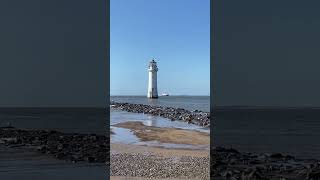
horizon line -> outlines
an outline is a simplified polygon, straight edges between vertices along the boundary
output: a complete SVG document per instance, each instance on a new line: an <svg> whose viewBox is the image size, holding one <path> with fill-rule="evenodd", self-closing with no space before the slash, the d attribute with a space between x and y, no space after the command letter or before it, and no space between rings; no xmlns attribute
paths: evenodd
<svg viewBox="0 0 320 180"><path fill-rule="evenodd" d="M208 95L182 95L184 94L180 95L175 94L171 95L169 93L169 96L210 96L210 94ZM147 98L147 95L109 95L112 96L146 96ZM165 96L159 95L158 97L167 97Z"/></svg>

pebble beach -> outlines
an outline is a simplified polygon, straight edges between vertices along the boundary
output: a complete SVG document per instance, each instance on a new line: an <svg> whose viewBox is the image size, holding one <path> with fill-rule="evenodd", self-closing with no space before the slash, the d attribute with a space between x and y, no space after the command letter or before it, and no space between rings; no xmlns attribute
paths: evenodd
<svg viewBox="0 0 320 180"><path fill-rule="evenodd" d="M152 147L136 146L131 145L115 144L111 144L111 163L110 167L111 173L111 179L118 177L141 177L145 178L166 179L209 179L209 166L210 164L208 151L186 150L175 150Z"/></svg>
<svg viewBox="0 0 320 180"><path fill-rule="evenodd" d="M150 145L146 144L142 145L121 143L111 143L110 166L111 179L131 178L160 179L188 179L205 180L210 179L210 162L209 153L210 135L206 132L201 132L191 129L183 129L172 126L165 127L149 126L144 125L143 122L135 121L130 121L111 125L114 127L119 127L129 129L140 141L147 142L158 142L159 145L154 144ZM111 108L133 113L137 113L166 118L160 121L180 121L187 124L193 124L202 127L210 127L210 118L209 113L198 111L191 111L180 108L163 107L140 104L121 103L111 102ZM190 146L181 147L171 146L171 148L161 147L161 143L181 144Z"/></svg>

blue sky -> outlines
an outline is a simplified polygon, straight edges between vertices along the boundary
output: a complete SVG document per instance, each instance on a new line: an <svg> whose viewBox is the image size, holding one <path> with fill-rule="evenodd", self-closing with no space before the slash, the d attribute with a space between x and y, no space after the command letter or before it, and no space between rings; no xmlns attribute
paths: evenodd
<svg viewBox="0 0 320 180"><path fill-rule="evenodd" d="M111 0L110 38L111 38L110 46L111 50L110 61L110 95L146 95L147 91L148 73L147 69L149 61L153 58L157 61L158 67L158 93L168 93L172 95L210 95L210 0Z"/></svg>

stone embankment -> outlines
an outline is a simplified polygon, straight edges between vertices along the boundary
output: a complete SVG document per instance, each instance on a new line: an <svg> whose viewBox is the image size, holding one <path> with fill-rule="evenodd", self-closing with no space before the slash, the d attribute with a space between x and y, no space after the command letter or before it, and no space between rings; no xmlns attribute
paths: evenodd
<svg viewBox="0 0 320 180"><path fill-rule="evenodd" d="M185 121L185 122L205 127L210 127L210 113L196 110L194 111L190 111L185 109L179 108L167 107L155 106L140 104L120 103L111 101L111 108L119 109L124 111L136 113L140 113L149 114L154 116L158 116L162 117L167 118L173 121L176 120Z"/></svg>
<svg viewBox="0 0 320 180"><path fill-rule="evenodd" d="M109 162L109 140L107 136L91 134L61 133L63 132L40 130L26 130L16 129L12 127L2 127L0 130L0 145L3 145L14 148L17 147L22 147L26 146L35 148L39 152L50 155L56 158L74 162L85 161L91 163L104 163Z"/></svg>
<svg viewBox="0 0 320 180"><path fill-rule="evenodd" d="M278 153L272 154L261 154L241 153L234 149L230 149L218 147L211 150L211 176L215 179L222 179L245 180L267 180L271 179L284 180L300 180L304 179L311 180L316 180L320 179L320 161L310 159L306 160L300 159L296 159L295 157Z"/></svg>

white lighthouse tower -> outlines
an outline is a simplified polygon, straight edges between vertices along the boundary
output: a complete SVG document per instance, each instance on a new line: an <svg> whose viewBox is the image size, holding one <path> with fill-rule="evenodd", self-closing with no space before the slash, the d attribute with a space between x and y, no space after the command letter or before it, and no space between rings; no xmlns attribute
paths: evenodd
<svg viewBox="0 0 320 180"><path fill-rule="evenodd" d="M157 72L158 70L156 62L153 60L149 62L149 68L148 66L149 75L148 88L148 92L147 97L150 98L158 98L157 85Z"/></svg>

